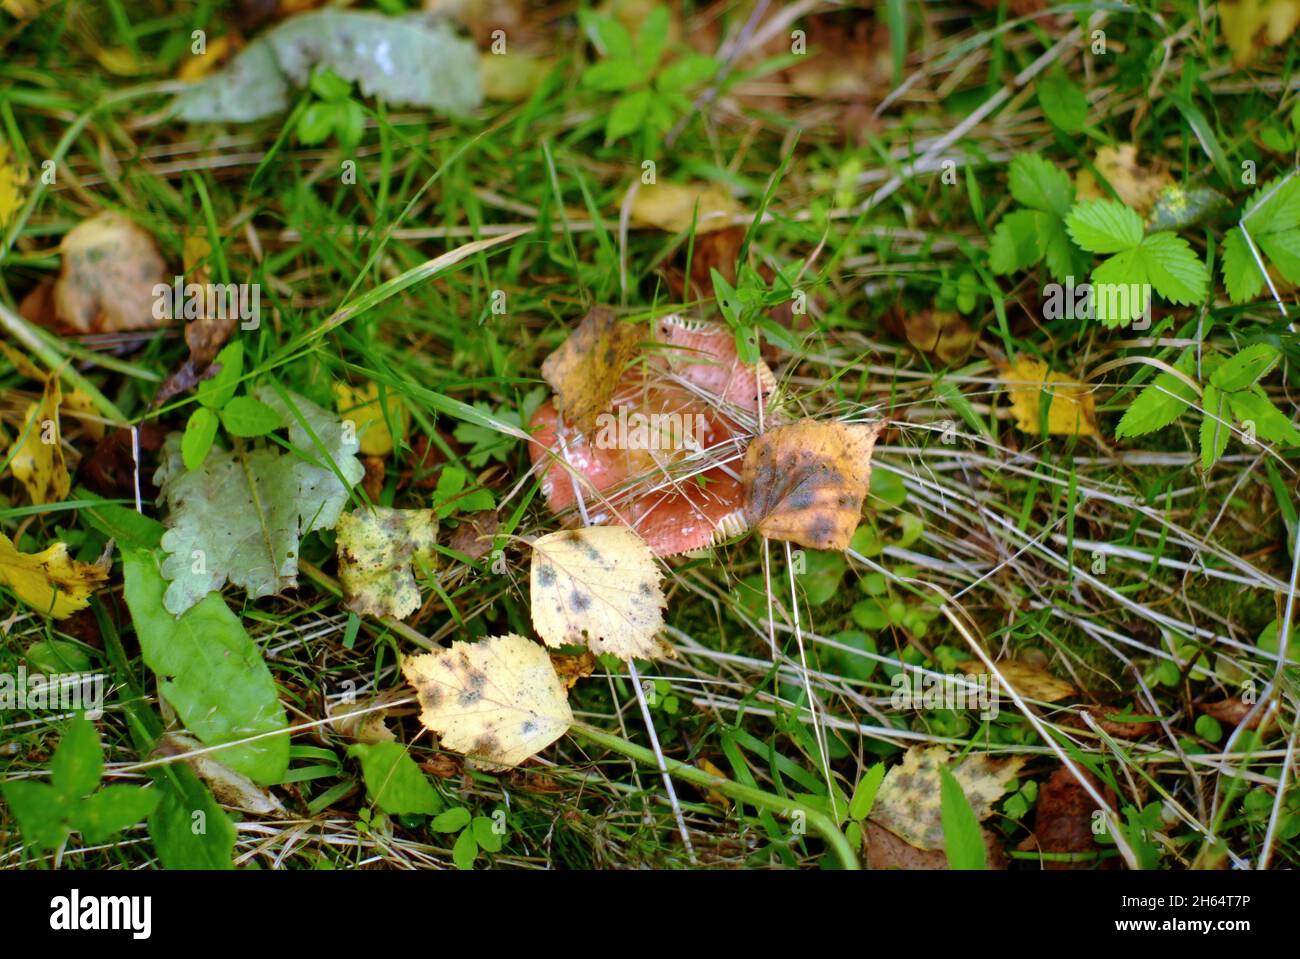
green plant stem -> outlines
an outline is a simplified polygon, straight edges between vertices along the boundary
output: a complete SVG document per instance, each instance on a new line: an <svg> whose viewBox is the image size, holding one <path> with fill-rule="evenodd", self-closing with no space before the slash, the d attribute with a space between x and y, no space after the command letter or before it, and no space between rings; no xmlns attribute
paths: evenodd
<svg viewBox="0 0 1300 959"><path fill-rule="evenodd" d="M846 870L858 870L860 865L850 843L832 819L823 812L797 800L780 797L706 772L695 767L665 757L665 766L669 774L693 784L714 790L734 800L767 810L783 817L789 817L793 811L802 811L807 821L823 838ZM585 723L574 723L569 732L655 769L660 769L658 760L652 751Z"/></svg>

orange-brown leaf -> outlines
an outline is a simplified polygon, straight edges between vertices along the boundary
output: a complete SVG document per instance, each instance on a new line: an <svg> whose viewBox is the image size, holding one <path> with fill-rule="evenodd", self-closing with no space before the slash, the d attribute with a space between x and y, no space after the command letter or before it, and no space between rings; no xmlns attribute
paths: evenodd
<svg viewBox="0 0 1300 959"><path fill-rule="evenodd" d="M542 364L543 376L557 394L560 410L566 421L585 434L595 428L597 416L606 410L623 370L635 352L641 334L634 325L621 323L611 310L605 307L594 307L559 347Z"/></svg>

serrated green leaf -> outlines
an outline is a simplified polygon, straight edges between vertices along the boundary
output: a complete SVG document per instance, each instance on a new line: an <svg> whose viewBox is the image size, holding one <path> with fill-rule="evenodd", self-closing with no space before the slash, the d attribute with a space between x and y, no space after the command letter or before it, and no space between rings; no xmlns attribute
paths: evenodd
<svg viewBox="0 0 1300 959"><path fill-rule="evenodd" d="M218 417L211 409L201 406L194 409L188 421L180 443L181 456L187 470L197 470L202 466L214 442L218 426Z"/></svg>
<svg viewBox="0 0 1300 959"><path fill-rule="evenodd" d="M605 134L606 143L612 143L640 129L643 125L652 95L649 90L638 90L620 97L615 103L607 118Z"/></svg>
<svg viewBox="0 0 1300 959"><path fill-rule="evenodd" d="M1088 107L1087 98L1083 91L1066 76L1063 71L1058 70L1043 77L1038 81L1037 88L1038 101L1047 119L1052 123L1068 133L1076 133L1083 129L1087 121Z"/></svg>
<svg viewBox="0 0 1300 959"><path fill-rule="evenodd" d="M1202 406L1204 411L1200 432L1200 443L1203 468L1207 470L1221 457L1226 448L1230 430L1229 420L1230 414L1227 397L1208 382L1204 387Z"/></svg>
<svg viewBox="0 0 1300 959"><path fill-rule="evenodd" d="M636 51L637 60L647 74L653 72L660 60L667 40L670 26L670 15L667 7L656 4L642 22L637 36Z"/></svg>
<svg viewBox="0 0 1300 959"><path fill-rule="evenodd" d="M1145 271L1145 266L1140 249L1135 248L1118 252L1100 264L1092 273L1092 305L1095 317L1109 329L1129 323L1143 316L1148 308L1150 292Z"/></svg>
<svg viewBox="0 0 1300 959"><path fill-rule="evenodd" d="M1071 210L1066 221L1071 238L1083 249L1090 252L1104 254L1130 250L1141 242L1144 234L1144 226L1140 215L1120 202L1106 199L1099 199L1079 203Z"/></svg>
<svg viewBox="0 0 1300 959"><path fill-rule="evenodd" d="M1240 227L1235 227L1225 236L1221 266L1221 270L1225 287L1232 302L1238 304L1257 298L1264 287L1265 277L1256 260Z"/></svg>
<svg viewBox="0 0 1300 959"><path fill-rule="evenodd" d="M1210 383L1220 390L1230 392L1243 390L1259 382L1280 362L1280 355L1277 349L1268 343L1257 343L1245 348L1216 368L1210 376Z"/></svg>
<svg viewBox="0 0 1300 959"><path fill-rule="evenodd" d="M1197 303L1205 298L1209 285L1209 274L1203 262L1194 252L1186 240L1170 232L1149 234L1141 243L1139 249L1142 257L1146 279L1165 300L1182 305Z"/></svg>
<svg viewBox="0 0 1300 959"><path fill-rule="evenodd" d="M1009 169L1009 188L1014 198L1022 205L1038 211L1055 214L1059 218L1064 218L1068 213L1074 198L1074 189L1067 173L1036 153L1019 153L1012 159Z"/></svg>
<svg viewBox="0 0 1300 959"><path fill-rule="evenodd" d="M1277 409L1263 393L1252 390L1246 390L1227 394L1233 414L1245 430L1253 423L1255 437L1284 446L1300 445L1300 434L1287 416Z"/></svg>
<svg viewBox="0 0 1300 959"><path fill-rule="evenodd" d="M382 742L374 744L355 744L349 747L348 754L360 760L369 798L384 812L390 815L415 814L435 815L442 809L443 803L423 772L410 756L405 746L396 742Z"/></svg>
<svg viewBox="0 0 1300 959"><path fill-rule="evenodd" d="M284 730L288 724L273 679L259 651L241 623L219 594L209 594L177 619L163 606L165 585L155 554L141 549L124 550L124 594L145 662L158 676L159 692L178 713L188 729L208 747L258 736L262 738L215 751L214 758L261 785L280 783L288 766L288 734L270 735Z"/></svg>
<svg viewBox="0 0 1300 959"><path fill-rule="evenodd" d="M986 851L981 828L975 814L958 781L946 765L939 767L941 786L941 816L944 840L944 846L950 869L955 870L983 870L987 868Z"/></svg>
<svg viewBox="0 0 1300 959"><path fill-rule="evenodd" d="M1172 423L1197 400L1196 391L1181 379L1169 373L1162 372L1132 400L1116 428L1116 438L1139 436L1162 428ZM1182 372L1190 373L1194 366L1194 356L1189 348L1174 366Z"/></svg>
<svg viewBox="0 0 1300 959"><path fill-rule="evenodd" d="M1040 260L1044 251L1040 245L1037 221L1042 214L1032 210L1018 210L1004 216L996 228L990 244L990 268L997 274L1006 275L1028 268Z"/></svg>
<svg viewBox="0 0 1300 959"><path fill-rule="evenodd" d="M663 93L679 93L691 90L710 79L716 74L720 66L717 60L708 56L694 54L684 56L672 62L661 71L655 81L656 88Z"/></svg>
<svg viewBox="0 0 1300 959"><path fill-rule="evenodd" d="M585 71L582 78L583 85L591 89L602 92L613 92L625 90L638 85L644 81L645 74L634 60L610 59L594 64Z"/></svg>

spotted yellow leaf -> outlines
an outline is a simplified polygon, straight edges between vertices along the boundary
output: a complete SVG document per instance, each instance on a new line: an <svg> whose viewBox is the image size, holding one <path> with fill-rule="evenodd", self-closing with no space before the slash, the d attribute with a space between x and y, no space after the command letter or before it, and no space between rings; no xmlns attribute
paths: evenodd
<svg viewBox="0 0 1300 959"><path fill-rule="evenodd" d="M1040 431L1040 404L1050 399L1047 420L1047 433L1055 435L1097 435L1094 400L1088 388L1049 368L1045 362L1022 356L1002 375L1012 402L1012 413L1018 429L1037 436Z"/></svg>
<svg viewBox="0 0 1300 959"><path fill-rule="evenodd" d="M420 592L412 571L412 564L431 568L435 564L438 520L433 510L409 510L375 507L342 514L336 527L340 579L348 608L361 615L407 617L420 607Z"/></svg>
<svg viewBox="0 0 1300 959"><path fill-rule="evenodd" d="M914 746L907 750L901 763L890 769L877 792L870 816L871 820L889 830L912 845L922 849L944 849L941 806L941 767L950 764L951 755L943 746ZM987 819L993 812L993 803L1004 795L1026 760L1022 757L996 761L985 754L971 753L950 769L979 821Z"/></svg>
<svg viewBox="0 0 1300 959"><path fill-rule="evenodd" d="M630 212L633 223L638 226L653 227L673 234L688 231L694 221L696 234L701 234L723 229L731 226L731 217L741 209L725 188L711 184L679 184L668 182L639 185Z"/></svg>
<svg viewBox="0 0 1300 959"><path fill-rule="evenodd" d="M511 634L468 643L455 641L450 648L410 658L403 664L403 674L418 692L422 724L439 735L443 747L465 754L491 766L508 767L517 765L563 736L574 720L562 684L544 647L519 635Z"/></svg>
<svg viewBox="0 0 1300 959"><path fill-rule="evenodd" d="M662 610L666 603L660 584L661 574L648 545L630 528L619 526L602 526L551 533L533 543L531 571L531 610L534 629L549 646L586 645L595 653L610 653L621 659L653 658L659 654L655 638L663 624Z"/></svg>
<svg viewBox="0 0 1300 959"><path fill-rule="evenodd" d="M342 383L334 383L336 406L341 419L354 423L361 453L371 456L386 456L393 451L394 441L390 423L397 428L399 435L404 432L408 421L408 414L399 397L389 389L385 405L380 402L378 384L370 383L357 387Z"/></svg>
<svg viewBox="0 0 1300 959"><path fill-rule="evenodd" d="M74 560L69 556L66 544L56 543L38 554L22 553L8 537L0 532L0 584L10 587L23 602L39 612L57 619L65 618L88 604L90 594L107 580L108 571L106 567Z"/></svg>
<svg viewBox="0 0 1300 959"><path fill-rule="evenodd" d="M640 333L635 324L621 322L610 308L597 306L591 309L560 346L547 357L542 366L543 377L556 393L559 408L566 421L585 434L596 427L598 417L609 409L611 398L620 381L620 376L636 351Z"/></svg>
<svg viewBox="0 0 1300 959"><path fill-rule="evenodd" d="M1023 697L1042 702L1054 702L1075 694L1076 690L1072 684L1055 676L1043 669L1026 664L1013 661L1003 661L996 664L996 668L1010 686ZM984 664L977 661L970 661L960 664L962 671L969 675L976 675L988 672Z"/></svg>

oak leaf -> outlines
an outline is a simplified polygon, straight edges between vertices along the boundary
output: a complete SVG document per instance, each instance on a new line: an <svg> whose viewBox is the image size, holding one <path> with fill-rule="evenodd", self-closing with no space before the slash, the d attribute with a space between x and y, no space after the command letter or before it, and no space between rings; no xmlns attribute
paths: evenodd
<svg viewBox="0 0 1300 959"><path fill-rule="evenodd" d="M531 572L531 611L535 630L549 646L586 645L595 653L610 653L623 660L655 658L659 653L655 638L663 624L662 610L666 603L660 584L661 574L648 545L633 531L623 526L602 526L552 533L538 539L533 545Z"/></svg>
<svg viewBox="0 0 1300 959"><path fill-rule="evenodd" d="M811 549L845 551L861 519L862 504L869 486L871 453L884 424L851 424L804 419L792 424L777 427L753 439L746 453L741 474L745 492L745 511L748 522L768 538L792 542Z"/></svg>
<svg viewBox="0 0 1300 959"><path fill-rule="evenodd" d="M513 767L553 743L568 730L574 719L562 685L543 646L518 635L510 634L469 643L455 641L450 648L409 658L403 665L403 675L416 689L421 707L420 723L440 736L442 746L496 767Z"/></svg>

